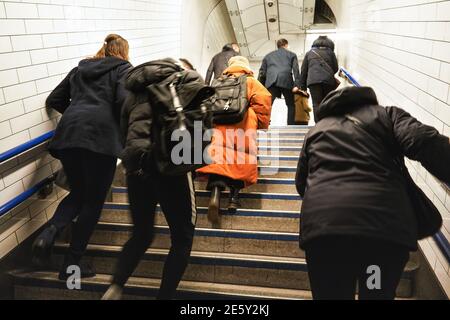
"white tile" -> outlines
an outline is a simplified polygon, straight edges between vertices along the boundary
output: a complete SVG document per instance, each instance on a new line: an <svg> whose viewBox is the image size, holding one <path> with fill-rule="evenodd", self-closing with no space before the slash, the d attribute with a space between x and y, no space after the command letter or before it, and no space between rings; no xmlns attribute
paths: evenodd
<svg viewBox="0 0 450 320"><path fill-rule="evenodd" d="M0 87L4 87L14 85L18 83L19 81L17 72L15 69L11 69L11 70L0 71Z"/></svg>
<svg viewBox="0 0 450 320"><path fill-rule="evenodd" d="M21 101L17 101L12 103L11 103L0 106L0 121L8 120L19 116L23 114L24 114L24 110L23 105Z"/></svg>
<svg viewBox="0 0 450 320"><path fill-rule="evenodd" d="M6 102L10 102L29 97L34 95L37 93L36 89L36 85L34 81L30 81L32 82L28 82L19 84L13 86L7 87L3 89Z"/></svg>
<svg viewBox="0 0 450 320"><path fill-rule="evenodd" d="M444 1L439 3L438 4L437 10L438 12L437 19L443 21L450 21L450 2L448 1Z"/></svg>
<svg viewBox="0 0 450 320"><path fill-rule="evenodd" d="M58 60L57 51L56 49L52 48L50 49L34 50L30 52L31 58L33 64L40 64L44 63L51 62Z"/></svg>
<svg viewBox="0 0 450 320"><path fill-rule="evenodd" d="M45 64L40 64L42 65L37 65L21 68L17 70L19 77L20 82L26 82L47 77L48 75L47 68Z"/></svg>
<svg viewBox="0 0 450 320"><path fill-rule="evenodd" d="M59 76L55 76L39 80L36 81L37 93L41 94L42 93L52 91L61 81L61 76L57 75Z"/></svg>
<svg viewBox="0 0 450 320"><path fill-rule="evenodd" d="M0 35L11 35L24 34L26 33L25 24L23 20L18 20L2 19L4 20L0 20Z"/></svg>
<svg viewBox="0 0 450 320"><path fill-rule="evenodd" d="M441 42L435 41L433 44L433 58L435 58L450 63L450 43L445 42Z"/></svg>
<svg viewBox="0 0 450 320"><path fill-rule="evenodd" d="M19 181L14 184L10 186L9 186L0 192L0 205L2 205L8 202L25 191L23 187L23 185L21 181Z"/></svg>
<svg viewBox="0 0 450 320"><path fill-rule="evenodd" d="M447 295L448 296L450 296L450 277L448 273L448 271L438 260L436 263L435 273L442 287Z"/></svg>
<svg viewBox="0 0 450 320"><path fill-rule="evenodd" d="M38 5L38 9L39 15L40 18L49 19L63 19L64 17L64 10L62 6L54 5Z"/></svg>
<svg viewBox="0 0 450 320"><path fill-rule="evenodd" d="M46 121L36 126L29 129L31 138L33 139L56 129L56 127L55 123L51 120L47 121Z"/></svg>
<svg viewBox="0 0 450 320"><path fill-rule="evenodd" d="M47 165L39 169L34 173L33 174L26 177L22 180L25 188L28 189L34 186L48 177L53 174L52 173L51 166Z"/></svg>
<svg viewBox="0 0 450 320"><path fill-rule="evenodd" d="M12 133L10 126L10 125L9 121L5 121L0 123L0 139L2 139L6 137L11 135Z"/></svg>
<svg viewBox="0 0 450 320"><path fill-rule="evenodd" d="M25 112L29 112L44 108L45 108L45 102L48 95L48 93L43 93L45 94L40 94L23 100L23 104L25 109Z"/></svg>
<svg viewBox="0 0 450 320"><path fill-rule="evenodd" d="M45 199L36 199L33 204L29 207L29 211L32 218L37 215L42 213L44 211L57 200L57 198L56 193Z"/></svg>
<svg viewBox="0 0 450 320"><path fill-rule="evenodd" d="M56 47L63 46L67 45L67 34L63 33L61 34L48 34L41 36L43 37L43 41L44 47L48 48L51 47Z"/></svg>
<svg viewBox="0 0 450 320"><path fill-rule="evenodd" d="M443 121L446 125L450 125L450 105L447 104L439 101L436 104L436 111L435 116Z"/></svg>
<svg viewBox="0 0 450 320"><path fill-rule="evenodd" d="M54 24L52 20L25 20L25 27L28 34L38 34L49 33L53 33L56 31L54 27Z"/></svg>
<svg viewBox="0 0 450 320"><path fill-rule="evenodd" d="M24 177L33 173L37 168L36 169L36 164L34 161L30 161L32 162L25 163L18 166L8 171L3 174L3 179L6 186L10 186L24 178Z"/></svg>
<svg viewBox="0 0 450 320"><path fill-rule="evenodd" d="M16 68L29 65L31 64L30 54L27 52L15 52L13 53L8 53L0 54L0 70L4 70L9 69Z"/></svg>
<svg viewBox="0 0 450 320"><path fill-rule="evenodd" d="M8 19L23 18L38 18L38 13L37 6L34 4L16 3L11 3L5 2L6 15Z"/></svg>
<svg viewBox="0 0 450 320"><path fill-rule="evenodd" d="M0 37L0 53L12 52L12 47L10 37L3 36L5 37Z"/></svg>
<svg viewBox="0 0 450 320"><path fill-rule="evenodd" d="M75 66L71 60L61 60L63 61L59 61L47 64L49 74L50 76L57 75L66 74L72 70Z"/></svg>
<svg viewBox="0 0 450 320"><path fill-rule="evenodd" d="M0 259L2 259L4 257L15 248L18 244L17 239L15 234L13 234L11 235L2 241L0 243Z"/></svg>
<svg viewBox="0 0 450 320"><path fill-rule="evenodd" d="M14 51L21 51L26 50L39 49L43 47L42 37L39 35L22 35L20 36L12 36L11 38L12 44Z"/></svg>
<svg viewBox="0 0 450 320"><path fill-rule="evenodd" d="M16 231L17 238L19 242L20 243L21 243L38 230L47 222L47 218L44 210L43 212L36 216L31 220L29 221Z"/></svg>
<svg viewBox="0 0 450 320"><path fill-rule="evenodd" d="M4 96L3 93L3 89L0 88L0 106L4 104L5 104Z"/></svg>
<svg viewBox="0 0 450 320"><path fill-rule="evenodd" d="M19 133L18 133L3 139L0 142L0 153L4 152L13 148L30 140L28 131L24 131Z"/></svg>
<svg viewBox="0 0 450 320"><path fill-rule="evenodd" d="M24 130L28 129L41 123L42 121L42 116L41 112L38 110L30 113L25 114L19 117L10 120L12 129L14 133L20 132Z"/></svg>
<svg viewBox="0 0 450 320"><path fill-rule="evenodd" d="M6 18L6 14L4 4L2 1L0 4L0 18Z"/></svg>

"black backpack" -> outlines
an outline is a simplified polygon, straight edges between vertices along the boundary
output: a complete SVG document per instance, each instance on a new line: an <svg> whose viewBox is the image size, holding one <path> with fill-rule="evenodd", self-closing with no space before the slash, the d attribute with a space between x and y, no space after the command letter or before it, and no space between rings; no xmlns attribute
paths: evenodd
<svg viewBox="0 0 450 320"><path fill-rule="evenodd" d="M239 77L236 77L232 75L227 75L214 80L212 86L216 92L212 99L213 104L214 122L216 124L235 124L241 122L245 117L249 104L247 97L247 75L243 75Z"/></svg>
<svg viewBox="0 0 450 320"><path fill-rule="evenodd" d="M153 158L160 173L164 175L174 176L183 175L205 166L207 162L204 158L205 150L211 143L211 136L207 134L204 140L205 132L213 128L213 118L211 98L214 94L214 89L205 85L199 89L201 77L193 76L193 71L184 70L180 68L170 76L160 82L147 86L150 101L154 114L154 122L152 128ZM181 141L191 144L181 149ZM174 161L173 152L180 161ZM158 61L163 68L166 62ZM176 140L172 139L174 133Z"/></svg>

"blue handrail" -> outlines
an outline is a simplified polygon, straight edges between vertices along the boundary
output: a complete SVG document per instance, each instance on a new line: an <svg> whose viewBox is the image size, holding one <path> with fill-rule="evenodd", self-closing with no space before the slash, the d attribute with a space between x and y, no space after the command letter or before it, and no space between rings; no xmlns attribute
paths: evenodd
<svg viewBox="0 0 450 320"><path fill-rule="evenodd" d="M53 182L54 180L54 176L50 176L37 184L28 190L1 206L0 207L0 217L1 217L22 203L27 200L42 189L45 186Z"/></svg>
<svg viewBox="0 0 450 320"><path fill-rule="evenodd" d="M450 263L450 244L449 242L442 232L439 232L433 237L438 246L446 258L449 263ZM341 67L341 71L346 77L354 86L361 87L361 85L345 68ZM445 184L449 190L450 190L450 185L446 184Z"/></svg>
<svg viewBox="0 0 450 320"><path fill-rule="evenodd" d="M31 140L30 141L23 144L0 154L0 164L14 157L35 147L49 140L54 136L55 132L51 131L41 136Z"/></svg>
<svg viewBox="0 0 450 320"><path fill-rule="evenodd" d="M341 67L341 71L352 84L358 87L361 87L361 85L350 73L350 72L345 69L346 68Z"/></svg>

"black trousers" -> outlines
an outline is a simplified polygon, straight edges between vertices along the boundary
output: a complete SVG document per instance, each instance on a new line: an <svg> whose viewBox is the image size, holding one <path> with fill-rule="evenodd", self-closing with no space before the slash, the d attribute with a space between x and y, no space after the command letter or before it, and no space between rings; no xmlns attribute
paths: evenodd
<svg viewBox="0 0 450 320"><path fill-rule="evenodd" d="M288 110L288 125L295 125L295 98L292 89L281 88L273 86L268 89L269 91L272 95L272 106L276 99L277 98L281 98L282 94L284 96Z"/></svg>
<svg viewBox="0 0 450 320"><path fill-rule="evenodd" d="M336 89L336 86L332 85L322 84L316 84L318 85L313 85L309 86L309 89L312 97L314 114L315 121L317 124L317 111L324 99L329 93Z"/></svg>
<svg viewBox="0 0 450 320"><path fill-rule="evenodd" d="M192 247L197 217L194 186L191 173L185 176L175 177L162 176L154 172L151 177L146 178L135 176L128 176L128 189L131 213L133 221L133 235L124 247L119 259L112 283L123 287L138 265L141 259L151 244L154 237L154 226L156 205L159 203L169 225L171 238L171 248L164 266L162 281L158 297L161 300L169 300L174 298L178 286L187 267Z"/></svg>
<svg viewBox="0 0 450 320"><path fill-rule="evenodd" d="M342 237L329 237L314 240L306 247L306 256L310 281L314 299L319 300L354 300L358 283L360 300L394 300L396 296L396 291L405 267L409 259L409 250L405 247L373 239ZM372 283L374 272L368 268L372 266L379 266L381 289L372 289L367 285Z"/></svg>
<svg viewBox="0 0 450 320"><path fill-rule="evenodd" d="M72 191L62 200L49 223L55 225L59 232L60 232L76 218L78 217L73 229L70 250L72 254L81 257L84 253L90 238L97 224L108 192L113 180L116 168L117 158L96 153L83 149L69 149L60 152L60 159Z"/></svg>
<svg viewBox="0 0 450 320"><path fill-rule="evenodd" d="M211 190L216 187L217 187L222 191L223 191L227 188L242 189L245 187L245 183L243 181L237 180L232 179L224 176L216 175L212 174L211 176L210 174L208 181L207 190Z"/></svg>

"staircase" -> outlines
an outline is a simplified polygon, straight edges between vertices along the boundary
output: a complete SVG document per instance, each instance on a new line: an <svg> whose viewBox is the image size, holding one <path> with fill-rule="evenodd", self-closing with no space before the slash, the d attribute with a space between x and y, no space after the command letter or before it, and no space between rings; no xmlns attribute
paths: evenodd
<svg viewBox="0 0 450 320"><path fill-rule="evenodd" d="M206 181L196 181L198 213L198 221L190 264L180 285L178 299L293 299L300 300L311 299L311 295L304 253L299 249L298 238L301 200L296 191L294 181L298 158L307 128L303 127L282 127L270 129L277 136L275 145L270 135L260 133L259 144L259 164L261 175L258 183L242 192L242 209L233 215L223 209L220 229L213 229L206 216L210 193L205 191ZM13 272L16 299L99 299L106 290L121 247L131 235L131 224L127 193L122 173L119 169L109 201L105 205L100 222L92 238L85 259L92 259L99 275L95 278L83 280L81 290L68 290L65 283L57 280L57 272L33 272L19 271ZM147 252L126 289L126 299L151 299L156 296L164 263L170 246L170 234L164 217L158 207L155 231L156 235L153 245ZM414 288L417 265L414 255L406 269L398 291L398 298L413 298ZM60 243L55 248L56 260L60 261L68 244ZM228 201L226 194L222 201L222 207L226 208Z"/></svg>

